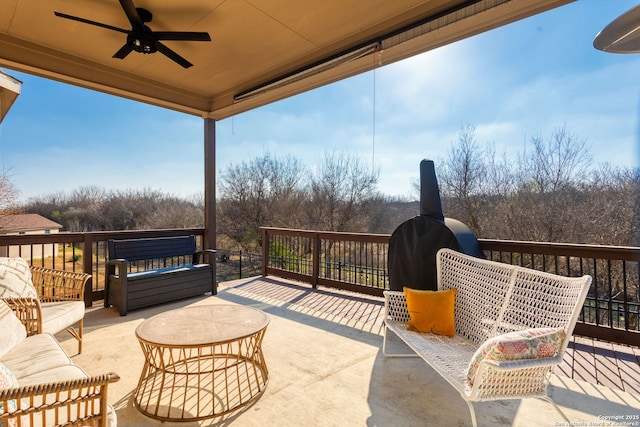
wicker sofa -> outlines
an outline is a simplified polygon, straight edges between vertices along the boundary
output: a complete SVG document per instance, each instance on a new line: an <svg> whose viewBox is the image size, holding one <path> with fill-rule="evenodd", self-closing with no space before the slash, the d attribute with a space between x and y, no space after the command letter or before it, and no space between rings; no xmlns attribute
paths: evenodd
<svg viewBox="0 0 640 427"><path fill-rule="evenodd" d="M91 378L79 367L74 364L54 337L46 333L28 336L23 324L4 301L0 299L0 330L4 331L0 346L0 422L5 426L32 426L87 425L116 427L117 423L115 411L107 403L107 385L120 379L116 374L111 373Z"/></svg>
<svg viewBox="0 0 640 427"><path fill-rule="evenodd" d="M569 278L520 267L476 258L447 249L441 249L437 255L438 292L406 289L402 292L385 290L385 328L383 352L386 357L420 357L457 390L468 405L473 425L477 426L473 402L531 397L549 401L568 423L567 418L546 393L552 368L560 364L591 283L591 276ZM416 353L389 352L388 337L393 332ZM443 314L443 307L450 303L451 313ZM434 311L444 318L450 315L450 319L440 319L433 316Z"/></svg>
<svg viewBox="0 0 640 427"><path fill-rule="evenodd" d="M107 403L108 384L120 379L114 372L90 378L80 367L75 365L52 334L63 330L79 321L81 329L72 335L81 343L82 321L84 314L84 303L75 300L82 287L70 293L61 291L74 283L86 283L86 278L76 274L48 274L46 281L42 275L48 272L40 268L31 269L24 260L3 258L0 263L0 287L3 291L0 295L0 425L5 427L24 426L117 426L115 411ZM54 281L58 290L53 292L60 302L47 297L47 289L53 290ZM15 297L24 294L39 294L34 297ZM42 292L36 292L35 287L39 288ZM65 298L71 299L67 305ZM42 332L49 330L53 333Z"/></svg>

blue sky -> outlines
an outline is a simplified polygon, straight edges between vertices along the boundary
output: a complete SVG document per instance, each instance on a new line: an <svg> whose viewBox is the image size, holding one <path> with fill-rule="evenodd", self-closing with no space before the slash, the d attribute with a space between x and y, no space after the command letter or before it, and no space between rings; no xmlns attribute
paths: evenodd
<svg viewBox="0 0 640 427"><path fill-rule="evenodd" d="M463 127L474 124L479 145L494 144L496 151L514 159L533 135L550 136L553 130L564 126L575 136L588 142L595 165L607 162L619 167L640 166L640 55L623 55L600 52L592 47L593 38L605 25L637 4L637 0L580 0L566 6L454 44L313 91L217 122L217 171L267 153L276 156L292 155L311 167L318 164L326 152L345 151L380 169L379 190L387 195L412 195L422 158L438 160L444 158ZM156 189L172 195L190 197L203 192L203 121L199 118L23 74L4 70L23 82L22 93L0 127L0 168L7 169L22 199L67 191L91 184L106 189Z"/></svg>

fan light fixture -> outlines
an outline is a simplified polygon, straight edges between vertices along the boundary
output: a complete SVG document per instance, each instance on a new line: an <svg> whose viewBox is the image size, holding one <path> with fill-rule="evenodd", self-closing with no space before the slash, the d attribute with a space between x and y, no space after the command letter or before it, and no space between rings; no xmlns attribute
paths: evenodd
<svg viewBox="0 0 640 427"><path fill-rule="evenodd" d="M133 34L129 34L127 38L127 43L134 51L145 54L150 54L156 52L158 49L156 41L152 38L138 37Z"/></svg>

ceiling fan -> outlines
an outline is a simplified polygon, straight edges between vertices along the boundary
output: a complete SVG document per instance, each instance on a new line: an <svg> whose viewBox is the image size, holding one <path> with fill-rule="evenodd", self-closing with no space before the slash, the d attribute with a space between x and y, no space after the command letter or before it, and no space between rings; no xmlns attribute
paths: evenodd
<svg viewBox="0 0 640 427"><path fill-rule="evenodd" d="M119 0L122 7L132 27L131 31L102 23L58 12L53 12L56 16L92 25L127 34L126 43L112 56L115 58L124 59L127 55L133 51L146 54L154 53L158 51L185 68L190 68L193 64L162 43L161 40L187 41L211 41L210 35L206 32L190 32L156 31L152 30L145 24L151 22L153 16L151 12L145 9L135 7L132 0Z"/></svg>

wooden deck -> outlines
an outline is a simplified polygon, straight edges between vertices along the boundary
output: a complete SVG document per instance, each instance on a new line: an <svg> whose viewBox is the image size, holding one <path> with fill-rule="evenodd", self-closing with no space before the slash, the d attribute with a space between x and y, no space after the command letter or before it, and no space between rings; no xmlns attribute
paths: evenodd
<svg viewBox="0 0 640 427"><path fill-rule="evenodd" d="M563 361L556 373L564 375L571 378L605 386L614 389L618 389L634 394L640 395L640 348L599 341L594 339L578 336L574 336Z"/></svg>
<svg viewBox="0 0 640 427"><path fill-rule="evenodd" d="M227 292L275 306L284 307L300 313L351 326L360 330L383 335L383 299L369 296L325 288L314 290L308 285L277 278L254 277L220 284ZM566 353L563 363L556 370L556 374L630 393L640 395L640 348L603 342L583 337L574 337Z"/></svg>

